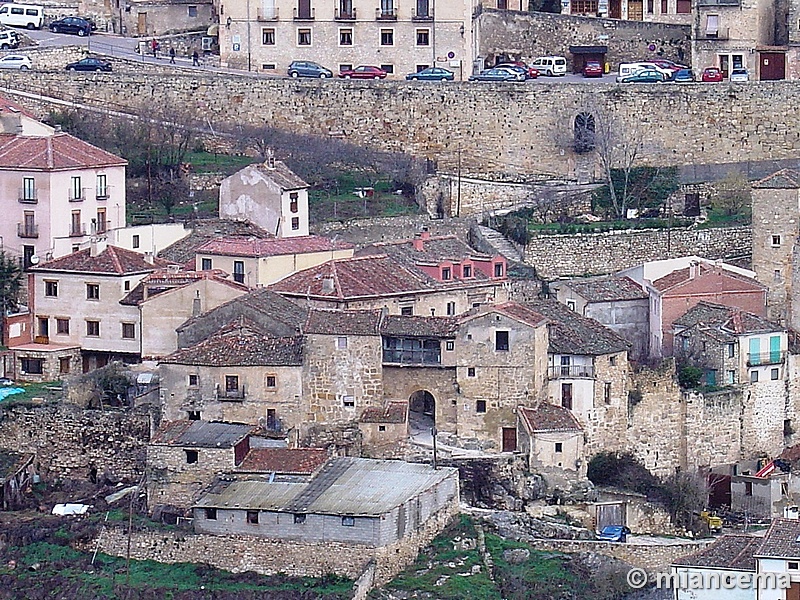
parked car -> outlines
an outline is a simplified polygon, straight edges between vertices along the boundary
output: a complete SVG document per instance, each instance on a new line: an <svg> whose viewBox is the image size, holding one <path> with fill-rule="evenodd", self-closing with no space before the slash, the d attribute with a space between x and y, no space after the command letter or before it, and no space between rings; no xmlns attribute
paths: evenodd
<svg viewBox="0 0 800 600"><path fill-rule="evenodd" d="M567 62L565 57L557 56L543 56L535 59L531 62L531 66L537 70L540 74L544 74L548 76L565 76L567 71Z"/></svg>
<svg viewBox="0 0 800 600"><path fill-rule="evenodd" d="M539 71L535 68L529 65L522 61L516 61L509 63L524 68L527 72L527 79L536 79L539 75Z"/></svg>
<svg viewBox="0 0 800 600"><path fill-rule="evenodd" d="M664 80L664 74L658 71L646 69L644 70L638 71L619 80L620 83L662 83Z"/></svg>
<svg viewBox="0 0 800 600"><path fill-rule="evenodd" d="M76 34L79 36L86 36L91 34L92 30L92 23L85 19L80 17L65 17L52 21L49 25L49 29L54 33L59 33Z"/></svg>
<svg viewBox="0 0 800 600"><path fill-rule="evenodd" d="M293 61L288 68L288 76L296 78L301 77L326 78L333 78L333 72L317 63L309 61Z"/></svg>
<svg viewBox="0 0 800 600"><path fill-rule="evenodd" d="M102 60L98 58L88 57L75 62L71 63L66 66L66 71L104 71L108 72L112 71L112 66L110 62Z"/></svg>
<svg viewBox="0 0 800 600"><path fill-rule="evenodd" d="M597 533L596 538L599 541L604 541L625 543L627 539L627 535L631 533L631 531L627 526L612 525L604 527L601 531Z"/></svg>
<svg viewBox="0 0 800 600"><path fill-rule="evenodd" d="M19 35L16 31L10 30L0 31L0 50L16 49L19 45Z"/></svg>
<svg viewBox="0 0 800 600"><path fill-rule="evenodd" d="M518 75L506 69L500 68L491 68L469 77L469 81L479 81L502 82L506 81L511 82L520 81Z"/></svg>
<svg viewBox="0 0 800 600"><path fill-rule="evenodd" d="M28 70L32 69L32 63L30 58L26 56L17 54L9 54L0 58L0 69L7 69Z"/></svg>
<svg viewBox="0 0 800 600"><path fill-rule="evenodd" d="M671 81L682 83L687 83L695 81L695 77L693 71L690 69L682 69L675 72L672 77Z"/></svg>
<svg viewBox="0 0 800 600"><path fill-rule="evenodd" d="M749 81L749 75L747 70L743 68L733 69L730 75L730 82L745 82Z"/></svg>
<svg viewBox="0 0 800 600"><path fill-rule="evenodd" d="M603 73L603 67L599 61L587 61L584 65L582 72L584 77L602 77Z"/></svg>
<svg viewBox="0 0 800 600"><path fill-rule="evenodd" d="M361 65L351 69L341 71L338 76L345 79L357 78L360 79L385 79L388 73L378 67L366 65Z"/></svg>
<svg viewBox="0 0 800 600"><path fill-rule="evenodd" d="M510 64L499 64L492 68L499 69L503 69L510 72L515 76L518 81L525 81L527 78L527 70L520 67L516 65Z"/></svg>
<svg viewBox="0 0 800 600"><path fill-rule="evenodd" d="M498 64L493 68L505 68L517 73L521 73L523 80L532 79L538 77L538 71L529 67L523 63L521 64L515 62L513 63L504 63ZM531 72L535 72L535 75L531 76Z"/></svg>
<svg viewBox="0 0 800 600"><path fill-rule="evenodd" d="M445 80L454 81L454 73L446 69L438 67L428 67L428 68L412 73L406 75L406 80L415 81L443 81Z"/></svg>
<svg viewBox="0 0 800 600"><path fill-rule="evenodd" d="M708 67L703 70L701 78L702 82L722 82L724 78L722 71L716 67Z"/></svg>
<svg viewBox="0 0 800 600"><path fill-rule="evenodd" d="M680 70L690 69L687 65L682 65L666 59L655 59L648 62L651 62L660 68L668 70L674 73Z"/></svg>

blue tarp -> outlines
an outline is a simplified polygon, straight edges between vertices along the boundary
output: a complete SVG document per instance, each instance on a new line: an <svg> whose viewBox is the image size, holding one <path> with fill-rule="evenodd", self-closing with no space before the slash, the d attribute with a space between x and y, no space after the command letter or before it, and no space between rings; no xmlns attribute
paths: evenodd
<svg viewBox="0 0 800 600"><path fill-rule="evenodd" d="M11 395L21 393L25 391L23 388L15 387L0 387L0 401L4 400L7 397Z"/></svg>

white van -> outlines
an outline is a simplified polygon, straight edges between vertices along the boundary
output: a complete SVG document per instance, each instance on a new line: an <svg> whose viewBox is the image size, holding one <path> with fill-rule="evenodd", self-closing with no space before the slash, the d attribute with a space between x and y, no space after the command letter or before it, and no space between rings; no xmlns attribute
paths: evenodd
<svg viewBox="0 0 800 600"><path fill-rule="evenodd" d="M35 5L8 3L10 4L3 4L0 8L0 24L8 26L24 27L28 29L39 29L42 27L44 15L44 6Z"/></svg>
<svg viewBox="0 0 800 600"><path fill-rule="evenodd" d="M530 63L530 66L536 69L540 75L553 76L565 76L567 72L567 63L566 58L558 56L548 56L544 57L539 57Z"/></svg>

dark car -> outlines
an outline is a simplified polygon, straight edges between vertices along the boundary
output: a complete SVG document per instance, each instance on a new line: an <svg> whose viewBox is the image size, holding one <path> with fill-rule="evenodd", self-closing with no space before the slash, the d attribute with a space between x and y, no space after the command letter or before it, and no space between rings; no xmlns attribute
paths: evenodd
<svg viewBox="0 0 800 600"><path fill-rule="evenodd" d="M406 80L415 81L440 81L447 80L451 81L454 80L454 73L446 69L438 67L430 67L421 70L415 73L406 74Z"/></svg>
<svg viewBox="0 0 800 600"><path fill-rule="evenodd" d="M520 81L516 73L504 68L493 68L485 70L478 74L469 77L469 81L491 81L489 82Z"/></svg>
<svg viewBox="0 0 800 600"><path fill-rule="evenodd" d="M92 57L82 59L76 62L71 63L66 66L66 71L90 71L88 72L104 71L108 72L112 71L112 64L106 61L96 58L90 58Z"/></svg>
<svg viewBox="0 0 800 600"><path fill-rule="evenodd" d="M715 67L708 67L703 70L701 78L702 82L722 82L724 78L723 72L719 68Z"/></svg>
<svg viewBox="0 0 800 600"><path fill-rule="evenodd" d="M627 539L627 535L631 533L631 531L627 526L612 525L604 527L596 536L597 541L604 541L625 543Z"/></svg>
<svg viewBox="0 0 800 600"><path fill-rule="evenodd" d="M300 77L325 78L332 78L333 74L332 71L314 62L308 61L293 61L289 66L288 71L288 75L295 78Z"/></svg>
<svg viewBox="0 0 800 600"><path fill-rule="evenodd" d="M603 73L603 67L599 61L587 61L584 66L582 71L584 77L602 77Z"/></svg>
<svg viewBox="0 0 800 600"><path fill-rule="evenodd" d="M671 80L675 82L682 83L687 83L695 81L694 72L690 69L680 69L674 73Z"/></svg>
<svg viewBox="0 0 800 600"><path fill-rule="evenodd" d="M385 79L388 73L378 67L366 65L360 65L352 69L342 70L339 74L339 78L349 79L353 78L362 79Z"/></svg>
<svg viewBox="0 0 800 600"><path fill-rule="evenodd" d="M645 69L623 78L619 81L622 83L662 83L664 80L664 75L658 71Z"/></svg>
<svg viewBox="0 0 800 600"><path fill-rule="evenodd" d="M49 29L54 33L59 33L76 34L79 36L85 36L90 35L93 29L91 22L81 17L66 17L53 21L49 25Z"/></svg>

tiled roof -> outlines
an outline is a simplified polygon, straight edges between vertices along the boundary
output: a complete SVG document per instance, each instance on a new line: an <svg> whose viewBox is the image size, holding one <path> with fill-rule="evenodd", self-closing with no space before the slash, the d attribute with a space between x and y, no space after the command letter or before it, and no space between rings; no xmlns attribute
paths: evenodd
<svg viewBox="0 0 800 600"><path fill-rule="evenodd" d="M759 316L734 307L730 307L705 301L701 301L674 322L674 325L688 328L697 325L709 327L718 327L724 331L739 335L746 334L766 333L784 331L783 327Z"/></svg>
<svg viewBox="0 0 800 600"><path fill-rule="evenodd" d="M247 425L190 420L164 421L149 443L157 445L180 446L215 448L231 448L254 431L255 427Z"/></svg>
<svg viewBox="0 0 800 600"><path fill-rule="evenodd" d="M381 335L394 336L425 337L445 338L454 337L460 322L457 317L429 317L417 316L385 315L381 324L380 331Z"/></svg>
<svg viewBox="0 0 800 600"><path fill-rule="evenodd" d="M747 535L735 534L728 534L719 538L712 544L700 551L680 558L671 563L676 566L755 571L756 565L754 555L762 542L762 538Z"/></svg>
<svg viewBox="0 0 800 600"><path fill-rule="evenodd" d="M240 472L261 473L274 473L298 475L309 475L313 473L328 460L328 454L326 450L322 449L294 448L252 448L235 470Z"/></svg>
<svg viewBox="0 0 800 600"><path fill-rule="evenodd" d="M755 553L755 557L770 557L788 559L800 559L800 521L796 520L782 519L774 519L763 540L762 544Z"/></svg>
<svg viewBox="0 0 800 600"><path fill-rule="evenodd" d="M529 432L558 431L565 431L582 430L581 426L570 410L558 405L550 404L545 402L541 404L536 408L520 407L518 409L521 417L526 427Z"/></svg>
<svg viewBox="0 0 800 600"><path fill-rule="evenodd" d="M29 118L38 121L39 119L32 113L19 104L3 96L0 96L0 112L13 114L15 113L19 113L23 114Z"/></svg>
<svg viewBox="0 0 800 600"><path fill-rule="evenodd" d="M489 312L494 311L502 313L510 317L533 327L537 327L546 321L546 317L539 311L515 302L506 302L506 303L488 306L484 308Z"/></svg>
<svg viewBox="0 0 800 600"><path fill-rule="evenodd" d="M125 166L127 161L119 157L66 133L55 133L49 136L33 137L10 134L0 134L0 168L4 169L34 171L44 170L48 171L59 170L86 169L100 167Z"/></svg>
<svg viewBox="0 0 800 600"><path fill-rule="evenodd" d="M780 189L796 189L800 188L800 173L791 169L783 169L763 179L752 184L753 188Z"/></svg>
<svg viewBox="0 0 800 600"><path fill-rule="evenodd" d="M724 282L714 286L713 290L708 290L717 292L738 291L745 289L756 289L754 288L767 289L762 285L754 280L724 268L703 263L698 263L698 273L695 279L699 279L711 273L716 272L724 277ZM657 290L663 293L681 284L691 280L691 266L686 268L678 269L652 282L653 287Z"/></svg>
<svg viewBox="0 0 800 600"><path fill-rule="evenodd" d="M292 171L282 161L274 160L275 168L268 168L265 163L253 163L243 169L257 169L263 176L267 177L284 190L291 190L307 188L310 186ZM234 178L238 173L233 175Z"/></svg>
<svg viewBox="0 0 800 600"><path fill-rule="evenodd" d="M641 286L626 276L610 276L583 280L571 280L563 284L589 302L606 302L647 299L648 295Z"/></svg>
<svg viewBox="0 0 800 600"><path fill-rule="evenodd" d="M261 257L335 251L355 248L352 244L341 241L336 241L320 236L309 235L289 238L252 238L230 237L216 238L209 241L197 248L196 252L200 254L247 257Z"/></svg>
<svg viewBox="0 0 800 600"><path fill-rule="evenodd" d="M407 240L375 243L359 251L358 255L379 254L387 254L409 267L419 263L436 264L444 260L459 262L465 259L470 258L486 261L491 260L494 256L478 252L454 235L419 237L414 240ZM414 246L415 242L423 248L418 251Z"/></svg>
<svg viewBox="0 0 800 600"><path fill-rule="evenodd" d="M617 334L595 320L581 315L555 300L537 300L526 304L531 308L546 317L550 325L549 332L549 352L556 354L583 355L595 356L626 351L630 348L630 344Z"/></svg>
<svg viewBox="0 0 800 600"><path fill-rule="evenodd" d="M349 335L378 336L381 317L381 310L326 310L319 309L310 311L303 333L326 335Z"/></svg>
<svg viewBox="0 0 800 600"><path fill-rule="evenodd" d="M159 256L172 262L180 264L194 263L196 249L213 239L224 236L235 236L261 238L273 237L270 233L248 221L237 221L222 219L203 219L193 221L189 225L192 229L191 233L159 252Z"/></svg>
<svg viewBox="0 0 800 600"><path fill-rule="evenodd" d="M34 268L35 271L59 271L102 274L124 275L142 273L155 270L161 267L166 267L168 263L161 259L154 259L152 264L147 261L144 255L133 251L109 245L95 257L91 256L91 249L82 250L42 264Z"/></svg>
<svg viewBox="0 0 800 600"><path fill-rule="evenodd" d="M408 410L408 402L390 402L384 407L368 407L361 413L360 422L365 423L374 423L401 424L406 422Z"/></svg>
<svg viewBox="0 0 800 600"><path fill-rule="evenodd" d="M242 317L200 343L177 351L160 361L169 364L178 364L204 366L301 366L303 358L303 337L266 337L259 328Z"/></svg>
<svg viewBox="0 0 800 600"><path fill-rule="evenodd" d="M233 288L247 291L247 287L227 278L227 274L221 270L203 271L185 271L173 272L161 269L148 275L124 297L120 300L120 304L136 306L145 301L145 289L147 289L147 300L164 292L182 287L200 280L213 280Z"/></svg>

